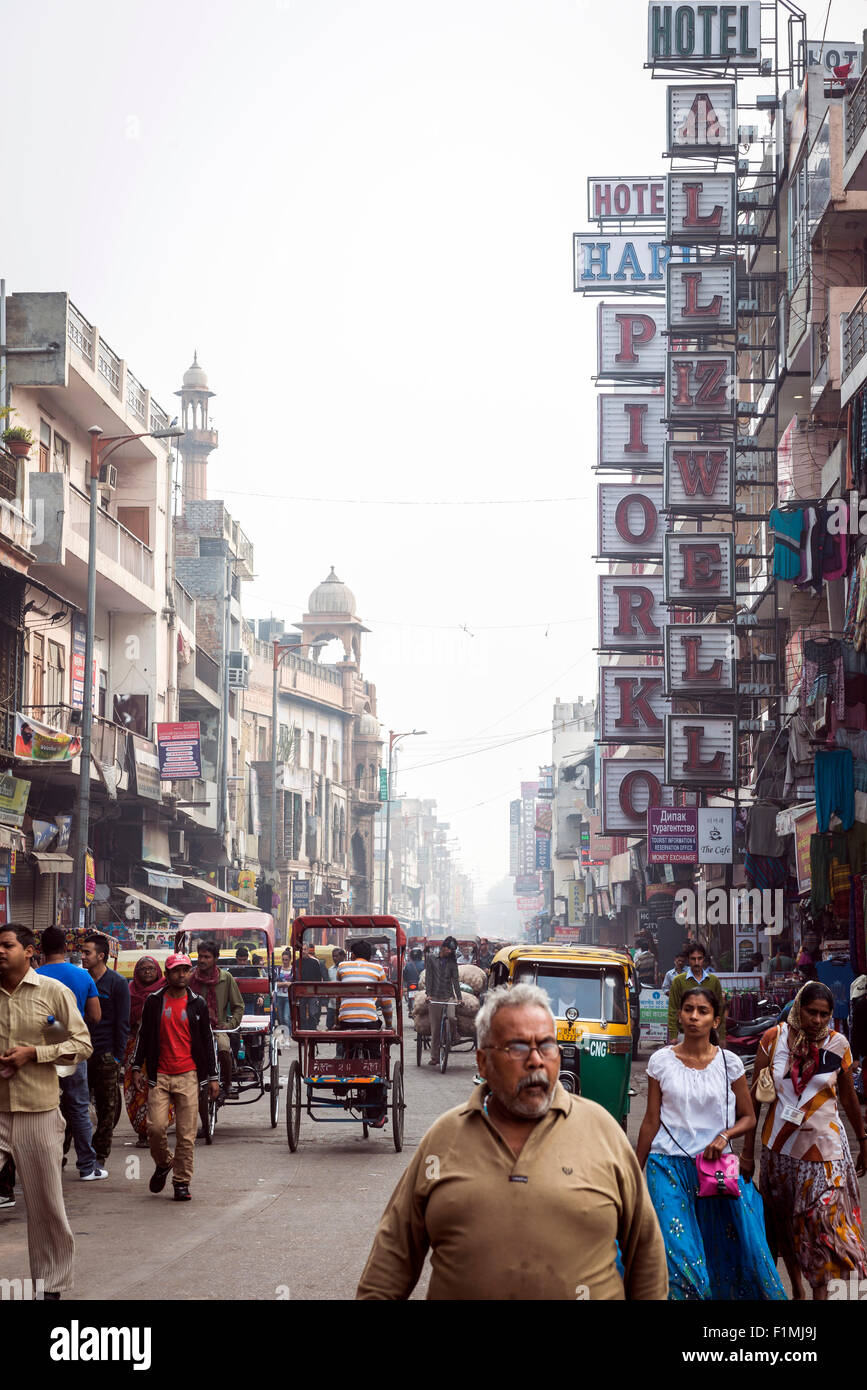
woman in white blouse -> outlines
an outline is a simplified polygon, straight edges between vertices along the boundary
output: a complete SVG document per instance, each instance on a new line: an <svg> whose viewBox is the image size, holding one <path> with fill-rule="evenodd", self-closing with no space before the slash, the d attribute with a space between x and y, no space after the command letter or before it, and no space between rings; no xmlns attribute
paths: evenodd
<svg viewBox="0 0 867 1390"><path fill-rule="evenodd" d="M782 1300L786 1298L765 1239L762 1208L755 1187L738 1179L739 1198L697 1196L696 1156L714 1158L731 1149L731 1139L752 1132L756 1119L740 1059L718 1046L717 1000L708 989L698 985L684 993L678 1019L684 1042L657 1050L648 1064L648 1101L636 1148L665 1242L669 1277L670 1300Z"/></svg>

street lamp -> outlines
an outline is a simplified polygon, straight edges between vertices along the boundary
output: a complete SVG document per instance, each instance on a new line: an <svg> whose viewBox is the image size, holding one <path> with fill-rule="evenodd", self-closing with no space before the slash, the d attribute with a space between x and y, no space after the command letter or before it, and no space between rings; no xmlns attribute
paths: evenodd
<svg viewBox="0 0 867 1390"><path fill-rule="evenodd" d="M85 672L82 720L79 786L73 861L72 926L79 925L84 896L84 874L90 827L90 774L93 704L93 655L96 597L96 565L99 476L101 465L107 457L123 444L140 438L175 439L183 437L187 431L180 427L102 438L102 428L95 426L88 429L91 439L88 568L87 599L86 605Z"/></svg>
<svg viewBox="0 0 867 1390"><path fill-rule="evenodd" d="M389 887L390 821L392 794L392 782L393 750L396 744L400 739L410 736L420 736L427 735L427 730L414 730L396 734L392 731L389 732L389 743L387 785L388 798L386 804L386 834L383 879L382 906L382 915L388 915Z"/></svg>

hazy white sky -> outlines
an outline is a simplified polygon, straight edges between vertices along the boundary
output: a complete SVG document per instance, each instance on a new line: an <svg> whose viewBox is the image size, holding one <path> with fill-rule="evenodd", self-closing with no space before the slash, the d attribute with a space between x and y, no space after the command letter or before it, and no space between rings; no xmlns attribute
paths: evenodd
<svg viewBox="0 0 867 1390"><path fill-rule="evenodd" d="M353 0L152 1L144 7L109 0L47 1L9 8L4 19L5 68L3 273L8 291L65 289L169 411L195 346L209 375L221 443L208 480L255 544L257 580L246 589L248 614L298 620L311 590L335 565L369 627L363 671L377 686L384 729L427 728L428 738L408 741L398 792L436 797L481 892L508 869L508 801L550 756L550 733L471 757L479 745L547 728L555 695L570 700L595 694L595 477L595 308L571 292L571 234L585 227L587 175L650 174L664 170L664 84L643 71L647 7L644 0ZM867 18L864 0L833 0L828 39L858 40ZM824 1L807 6L809 36L820 39L827 9Z"/></svg>

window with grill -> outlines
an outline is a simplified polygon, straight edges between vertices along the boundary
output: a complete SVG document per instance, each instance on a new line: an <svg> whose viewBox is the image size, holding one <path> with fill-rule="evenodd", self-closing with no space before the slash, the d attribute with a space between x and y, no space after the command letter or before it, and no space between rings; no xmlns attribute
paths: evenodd
<svg viewBox="0 0 867 1390"><path fill-rule="evenodd" d="M790 292L796 287L807 267L809 252L809 203L806 159L804 159L793 177L789 191L789 225L790 229L789 284Z"/></svg>
<svg viewBox="0 0 867 1390"><path fill-rule="evenodd" d="M49 424L41 419L40 424L39 459L39 472L46 473L50 471L51 437L51 428Z"/></svg>
<svg viewBox="0 0 867 1390"><path fill-rule="evenodd" d="M70 449L69 442L63 438L55 430L54 435L53 460L53 471L65 473L69 473Z"/></svg>
<svg viewBox="0 0 867 1390"><path fill-rule="evenodd" d="M63 647L59 644L48 640L48 660L45 684L45 696L47 705L60 705L64 703L65 689L65 653Z"/></svg>
<svg viewBox="0 0 867 1390"><path fill-rule="evenodd" d="M44 661L44 640L42 636L31 632L29 641L31 656L31 670L30 705L41 707L45 704Z"/></svg>

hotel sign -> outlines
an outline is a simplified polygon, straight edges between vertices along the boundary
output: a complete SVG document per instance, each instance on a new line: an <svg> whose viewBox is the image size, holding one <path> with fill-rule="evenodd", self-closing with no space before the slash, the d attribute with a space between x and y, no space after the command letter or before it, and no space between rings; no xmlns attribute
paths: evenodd
<svg viewBox="0 0 867 1390"><path fill-rule="evenodd" d="M711 697L734 694L736 687L736 646L734 626L729 624L670 624L664 629L666 692L674 696Z"/></svg>
<svg viewBox="0 0 867 1390"><path fill-rule="evenodd" d="M659 806L672 806L674 802L673 788L664 784L664 761L660 759L632 759L604 758L601 765L603 816L602 830L604 835L645 834L648 809Z"/></svg>
<svg viewBox="0 0 867 1390"><path fill-rule="evenodd" d="M598 309L598 377L613 381L652 378L661 382L665 374L666 352L666 312L664 303L645 303L633 301L629 304L601 303Z"/></svg>
<svg viewBox="0 0 867 1390"><path fill-rule="evenodd" d="M696 266L668 265L667 291L668 329L678 337L717 332L732 332L735 326L736 295L735 290L735 266L732 260L704 261Z"/></svg>
<svg viewBox="0 0 867 1390"><path fill-rule="evenodd" d="M732 602L735 596L734 555L734 533L693 533L677 531L665 533L664 592L665 602L685 607Z"/></svg>
<svg viewBox="0 0 867 1390"><path fill-rule="evenodd" d="M664 508L679 513L699 511L733 511L735 502L734 447L732 443L707 441L688 443L668 441L665 447L665 464L663 478Z"/></svg>
<svg viewBox="0 0 867 1390"><path fill-rule="evenodd" d="M652 177L623 177L617 178L589 177L588 182L588 217L591 222L616 221L662 221L666 215L666 203L667 181L663 174Z"/></svg>
<svg viewBox="0 0 867 1390"><path fill-rule="evenodd" d="M600 393L598 400L598 463L600 467L633 471L657 470L662 466L667 432L663 423L664 397L660 394L620 394Z"/></svg>
<svg viewBox="0 0 867 1390"><path fill-rule="evenodd" d="M665 288L666 267L672 259L690 261L695 257L692 248L673 248L666 243L661 232L655 236L601 235L597 232L573 233L573 287L576 292L655 290L663 292Z"/></svg>
<svg viewBox="0 0 867 1390"><path fill-rule="evenodd" d="M687 245L733 241L736 234L736 175L726 173L704 173L699 170L687 173L670 173L668 181L667 239Z"/></svg>
<svg viewBox="0 0 867 1390"><path fill-rule="evenodd" d="M729 787L735 785L737 777L737 722L733 717L701 715L670 715L666 720L665 782L673 786L710 786Z"/></svg>
<svg viewBox="0 0 867 1390"><path fill-rule="evenodd" d="M663 3L650 3L648 9L648 63L678 67L684 64L706 67L759 67L761 60L761 0L751 0L737 4L686 4L663 0Z"/></svg>

